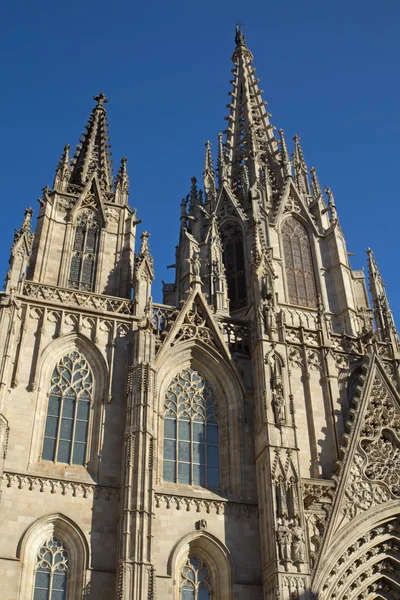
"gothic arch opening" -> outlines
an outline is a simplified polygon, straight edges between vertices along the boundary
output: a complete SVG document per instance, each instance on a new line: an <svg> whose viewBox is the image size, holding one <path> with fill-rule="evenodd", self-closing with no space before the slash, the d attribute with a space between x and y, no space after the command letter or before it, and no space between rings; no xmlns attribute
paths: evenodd
<svg viewBox="0 0 400 600"><path fill-rule="evenodd" d="M300 306L317 307L317 297L314 268L312 258L311 247L308 233L304 225L294 217L290 216L284 220L282 227L282 235L283 253L285 269L288 298L288 303Z"/></svg>
<svg viewBox="0 0 400 600"><path fill-rule="evenodd" d="M65 572L64 582L60 576L54 585L64 585L66 593L62 597L60 589L60 594L53 596L65 600L73 600L80 597L84 583L85 572L88 567L89 548L87 541L79 527L67 517L61 514L51 514L39 519L32 524L23 535L18 546L17 555L23 565L19 599L35 598L34 591L37 581L37 572L41 570L43 577L39 578L39 588L46 583L46 575L52 568L57 576ZM63 563L61 570L56 569L58 562ZM54 553L54 557L49 557L49 549ZM53 563L46 570L46 563Z"/></svg>
<svg viewBox="0 0 400 600"><path fill-rule="evenodd" d="M68 286L79 290L94 291L95 275L95 271L97 260L99 247L100 227L100 220L98 214L94 211L90 209L85 209L78 214L76 221L74 232L74 237L68 281Z"/></svg>
<svg viewBox="0 0 400 600"><path fill-rule="evenodd" d="M223 260L225 268L228 290L228 295L230 302L230 307L231 311L241 309L247 305L247 301L246 278L243 233L242 229L239 224L234 221L229 220L220 227L220 232L223 249Z"/></svg>
<svg viewBox="0 0 400 600"><path fill-rule="evenodd" d="M175 587L174 594L174 600L187 600L181 591L190 592L190 589L185 590L184 585L190 575L188 570L185 571L185 566L190 564L191 558L194 563L193 567L200 571L204 569L203 574L206 578L207 584L203 592L205 600L207 599L207 592L209 592L208 598L215 600L232 600L232 586L234 579L233 561L228 549L216 538L205 530L207 525L206 521L202 520L197 523L203 530L195 531L181 539L172 550L168 563L168 571L174 578ZM186 596L188 600L196 599L202 600L200 593Z"/></svg>

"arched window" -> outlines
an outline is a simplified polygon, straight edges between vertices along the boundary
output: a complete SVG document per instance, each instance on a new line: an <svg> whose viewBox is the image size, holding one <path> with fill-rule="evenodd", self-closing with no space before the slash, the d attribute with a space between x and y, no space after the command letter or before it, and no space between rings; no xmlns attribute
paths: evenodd
<svg viewBox="0 0 400 600"><path fill-rule="evenodd" d="M230 305L231 310L236 310L246 306L247 302L245 269L244 256L243 237L242 230L238 223L229 220L221 229L221 239L223 247L223 259L225 267Z"/></svg>
<svg viewBox="0 0 400 600"><path fill-rule="evenodd" d="M315 281L310 244L308 234L305 227L295 217L288 217L284 222L282 229L283 247L287 285L289 300L290 303L302 306L316 307L317 301Z"/></svg>
<svg viewBox="0 0 400 600"><path fill-rule="evenodd" d="M89 414L92 396L93 380L92 372L85 358L78 351L73 351L60 359L53 371L51 381L45 431L42 454L42 459L69 464L85 465L86 461Z"/></svg>
<svg viewBox="0 0 400 600"><path fill-rule="evenodd" d="M212 389L205 378L191 367L180 372L171 382L166 394L164 428L164 450L163 477L164 481L203 486L209 488L219 488L220 481L219 470L219 455L218 410L216 400Z"/></svg>
<svg viewBox="0 0 400 600"><path fill-rule="evenodd" d="M34 593L33 600L65 600L67 596L68 562L68 553L65 547L57 537L52 536L41 546L38 552L35 573Z"/></svg>
<svg viewBox="0 0 400 600"><path fill-rule="evenodd" d="M95 268L98 246L99 228L95 213L90 210L86 210L79 215L76 225L72 259L71 260L69 280L69 286L78 289L92 291L93 289Z"/></svg>
<svg viewBox="0 0 400 600"><path fill-rule="evenodd" d="M181 600L210 600L212 591L210 573L204 562L198 556L193 556L188 558L181 572Z"/></svg>

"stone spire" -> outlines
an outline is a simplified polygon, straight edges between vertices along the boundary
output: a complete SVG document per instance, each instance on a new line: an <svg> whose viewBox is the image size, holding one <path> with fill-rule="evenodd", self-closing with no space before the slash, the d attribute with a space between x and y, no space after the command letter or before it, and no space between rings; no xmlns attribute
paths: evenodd
<svg viewBox="0 0 400 600"><path fill-rule="evenodd" d="M280 141L281 155L281 162L283 170L284 178L293 176L291 172L291 167L289 155L283 129L280 129L279 132Z"/></svg>
<svg viewBox="0 0 400 600"><path fill-rule="evenodd" d="M255 76L255 70L252 65L253 56L245 43L245 37L237 24L235 39L236 47L232 57L234 64L231 97L231 103L227 105L229 109L228 124L226 131L225 153L228 181L232 190L240 193L242 186L242 167L245 162L249 170L250 185L252 185L259 172L260 165L267 160L269 155L275 157L279 154L277 143L273 134L273 128L269 120L270 115L266 112L265 103L261 98L262 91L258 86L259 81Z"/></svg>
<svg viewBox="0 0 400 600"><path fill-rule="evenodd" d="M69 155L70 145L68 144L64 146L63 153L56 169L55 179L52 187L58 191L63 191L66 187L71 175L70 159Z"/></svg>
<svg viewBox="0 0 400 600"><path fill-rule="evenodd" d="M206 147L205 158L205 162L203 175L205 196L205 201L208 206L209 210L213 211L215 207L216 197L216 185L212 154L211 149L211 142L207 141L205 145Z"/></svg>
<svg viewBox="0 0 400 600"><path fill-rule="evenodd" d="M94 97L97 103L90 116L86 126L76 150L72 163L72 169L70 183L78 185L84 185L92 173L96 173L101 187L105 192L112 192L111 164L107 117L105 105L108 101L104 94L100 92L100 95Z"/></svg>
<svg viewBox="0 0 400 600"><path fill-rule="evenodd" d="M368 261L369 283L369 287L372 298L374 315L376 326L380 334L382 341L394 341L397 347L398 341L398 337L393 317L387 297L384 283L371 249L367 248Z"/></svg>
<svg viewBox="0 0 400 600"><path fill-rule="evenodd" d="M300 139L296 134L293 139L294 141L293 163L295 183L299 191L305 195L310 195L310 189L308 177L308 170L300 143Z"/></svg>

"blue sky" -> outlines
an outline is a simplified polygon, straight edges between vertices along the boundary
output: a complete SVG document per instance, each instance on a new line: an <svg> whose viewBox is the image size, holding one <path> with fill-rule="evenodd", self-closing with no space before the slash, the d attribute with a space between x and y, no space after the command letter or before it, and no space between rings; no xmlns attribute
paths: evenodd
<svg viewBox="0 0 400 600"><path fill-rule="evenodd" d="M192 174L200 178L203 168L205 140L210 139L216 148L217 133L225 128L235 21L243 21L247 43L255 57L254 63L275 127L284 129L287 140L299 134L308 165L316 166L320 181L332 187L349 251L356 254L351 263L357 270L366 264L365 248L372 247L384 277L393 311L400 328L399 239L400 201L396 183L400 160L399 3L352 0L330 3L312 0L279 2L224 0L146 2L88 0L63 3L48 0L9 2L2 3L0 38L3 84L0 99L3 142L0 147L2 171L3 216L0 240L0 270L5 274L14 228L21 226L24 207L39 208L36 199L45 185L53 182L54 170L65 143L75 145L94 103L92 96L104 91L110 101L108 105L114 168L126 154L131 184L131 205L136 206L144 227L151 233L150 244L156 263L155 300L160 301L161 280L170 280L173 274L164 267L174 262L175 246L178 240L180 199L188 193Z"/></svg>

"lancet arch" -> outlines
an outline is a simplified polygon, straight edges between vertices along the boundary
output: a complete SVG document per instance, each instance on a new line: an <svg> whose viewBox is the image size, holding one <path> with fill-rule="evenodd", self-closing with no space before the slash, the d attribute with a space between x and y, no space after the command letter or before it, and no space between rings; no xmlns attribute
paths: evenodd
<svg viewBox="0 0 400 600"><path fill-rule="evenodd" d="M181 573L187 561L191 557L198 557L208 569L209 573L209 579L213 600L232 600L232 589L235 578L234 569L234 565L231 554L225 545L213 535L204 530L202 531L195 531L190 533L176 543L170 554L167 567L167 572L174 578L174 600L181 600L182 577Z"/></svg>
<svg viewBox="0 0 400 600"><path fill-rule="evenodd" d="M19 600L25 600L33 596L33 592L38 551L45 542L54 537L61 542L68 553L68 564L66 600L75 600L83 589L86 571L89 566L88 562L90 554L88 541L79 526L66 516L58 513L54 513L40 518L30 525L19 541L16 555L22 564L22 573Z"/></svg>
<svg viewBox="0 0 400 600"><path fill-rule="evenodd" d="M92 473L96 472L99 458L101 406L105 396L108 376L108 368L104 358L99 349L87 338L81 334L68 334L50 342L40 356L38 368L39 382L32 441L30 455L30 462L40 467L40 459L42 451L50 398L49 394L51 389L55 369L63 357L67 357L76 354L83 358L91 377L90 394L90 405L88 409L87 453L85 463ZM55 463L54 468L58 468Z"/></svg>
<svg viewBox="0 0 400 600"><path fill-rule="evenodd" d="M284 268L286 284L287 300L290 304L315 308L317 305L317 291L314 265L309 234L306 227L299 218L290 215L282 221L281 229L282 251L284 262Z"/></svg>
<svg viewBox="0 0 400 600"><path fill-rule="evenodd" d="M223 361L219 355L215 356L198 345L188 342L183 342L171 348L159 366L157 377L158 385L158 410L160 415L158 432L159 446L158 479L162 481L162 472L163 442L164 436L167 392L171 382L180 373L188 369L192 369L200 374L208 383L213 392L218 412L218 425L220 456L220 491L230 490L240 493L242 476L242 458L237 447L233 447L229 440L240 438L243 434L239 425L244 420L243 390L235 372ZM234 471L229 467L235 463Z"/></svg>

